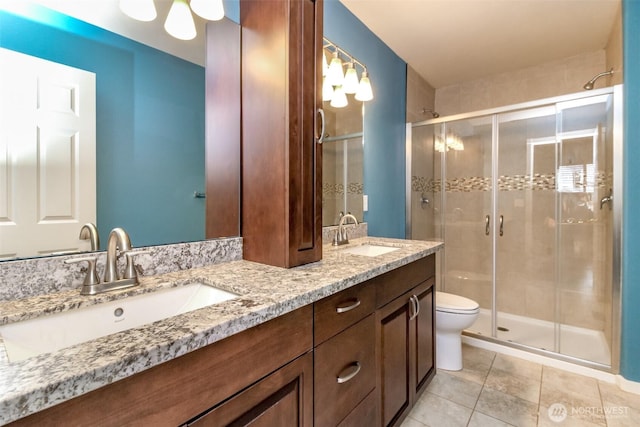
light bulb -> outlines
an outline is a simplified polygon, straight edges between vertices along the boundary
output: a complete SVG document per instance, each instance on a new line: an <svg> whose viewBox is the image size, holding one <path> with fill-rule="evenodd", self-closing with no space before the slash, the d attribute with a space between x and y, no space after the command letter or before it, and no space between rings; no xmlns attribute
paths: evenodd
<svg viewBox="0 0 640 427"><path fill-rule="evenodd" d="M165 30L174 37L183 40L191 40L197 35L191 11L186 0L174 0L164 25Z"/></svg>
<svg viewBox="0 0 640 427"><path fill-rule="evenodd" d="M333 107L338 108L342 108L347 106L348 105L348 101L345 93L342 87L343 86L339 86L335 88L330 104Z"/></svg>
<svg viewBox="0 0 640 427"><path fill-rule="evenodd" d="M214 21L221 20L225 16L223 3L222 0L191 0L190 2L191 8L196 14L205 19Z"/></svg>
<svg viewBox="0 0 640 427"><path fill-rule="evenodd" d="M322 93L323 101L331 101L334 93L333 86L329 83L328 79L324 78L323 80L323 84Z"/></svg>
<svg viewBox="0 0 640 427"><path fill-rule="evenodd" d="M332 86L341 86L344 80L344 77L341 59L338 57L338 53L337 51L333 53L333 57L329 66L327 74L327 78Z"/></svg>
<svg viewBox="0 0 640 427"><path fill-rule="evenodd" d="M362 74L358 89L355 96L355 99L361 101L368 101L373 99L373 95L371 86L366 69Z"/></svg>
<svg viewBox="0 0 640 427"><path fill-rule="evenodd" d="M354 94L357 92L359 85L357 72L354 67L353 62L347 64L347 71L346 71L343 85L344 92L348 94Z"/></svg>
<svg viewBox="0 0 640 427"><path fill-rule="evenodd" d="M326 52L323 48L322 60L323 58L323 74L322 72L323 77L326 77L329 67L326 56Z"/></svg>
<svg viewBox="0 0 640 427"><path fill-rule="evenodd" d="M136 20L148 22L154 20L157 16L155 5L153 0L120 0L119 3L120 10L126 15Z"/></svg>

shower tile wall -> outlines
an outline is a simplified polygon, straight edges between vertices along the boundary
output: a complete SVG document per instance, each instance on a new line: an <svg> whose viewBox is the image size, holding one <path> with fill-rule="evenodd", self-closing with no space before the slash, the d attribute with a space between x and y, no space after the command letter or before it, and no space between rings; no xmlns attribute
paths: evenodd
<svg viewBox="0 0 640 427"><path fill-rule="evenodd" d="M531 67L480 78L458 84L436 89L435 109L443 116L469 112L508 105L549 97L578 92L582 90L582 85L595 75L607 69L607 53L604 49L594 52L570 57ZM611 84L605 79L597 82L597 87L603 87ZM621 59L621 53L615 54L612 48L612 55ZM609 60L614 61L614 57Z"/></svg>

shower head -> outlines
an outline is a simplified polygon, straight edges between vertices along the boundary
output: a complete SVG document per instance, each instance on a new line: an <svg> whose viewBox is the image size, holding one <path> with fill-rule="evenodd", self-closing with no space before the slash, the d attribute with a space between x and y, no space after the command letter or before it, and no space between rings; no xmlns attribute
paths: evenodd
<svg viewBox="0 0 640 427"><path fill-rule="evenodd" d="M613 74L613 68L612 68L608 71L600 73L595 76L582 87L586 90L591 90L594 88L594 84L598 78L599 79L601 77L611 75Z"/></svg>
<svg viewBox="0 0 640 427"><path fill-rule="evenodd" d="M424 114L431 113L431 114L433 118L437 118L440 117L439 113L435 112L434 110L430 109L423 108L422 110L422 114Z"/></svg>

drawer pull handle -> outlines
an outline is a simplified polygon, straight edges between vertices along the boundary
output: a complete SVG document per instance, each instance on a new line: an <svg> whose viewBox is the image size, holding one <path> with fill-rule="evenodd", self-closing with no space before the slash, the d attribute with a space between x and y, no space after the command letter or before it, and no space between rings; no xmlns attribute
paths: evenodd
<svg viewBox="0 0 640 427"><path fill-rule="evenodd" d="M354 309L358 307L361 303L362 302L358 299L355 299L355 302L348 306L342 306L336 307L336 312L339 313L344 313Z"/></svg>
<svg viewBox="0 0 640 427"><path fill-rule="evenodd" d="M345 375L339 375L337 378L337 383L342 384L347 382L354 378L360 371L361 367L360 363L356 361L357 362L354 362L345 369L339 374L341 374L345 371L350 371Z"/></svg>

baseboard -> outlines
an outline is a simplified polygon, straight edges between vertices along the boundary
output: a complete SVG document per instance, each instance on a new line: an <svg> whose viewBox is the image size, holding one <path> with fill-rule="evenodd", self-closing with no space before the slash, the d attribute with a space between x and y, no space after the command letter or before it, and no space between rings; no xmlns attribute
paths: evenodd
<svg viewBox="0 0 640 427"><path fill-rule="evenodd" d="M621 375L616 375L616 382L619 387L624 391L640 395L640 382L636 382L634 381L628 380Z"/></svg>

